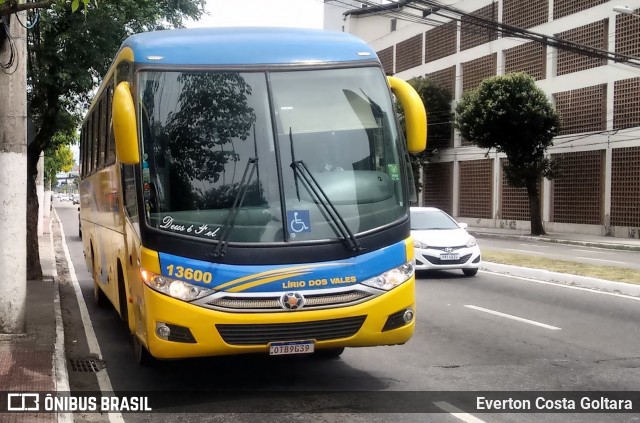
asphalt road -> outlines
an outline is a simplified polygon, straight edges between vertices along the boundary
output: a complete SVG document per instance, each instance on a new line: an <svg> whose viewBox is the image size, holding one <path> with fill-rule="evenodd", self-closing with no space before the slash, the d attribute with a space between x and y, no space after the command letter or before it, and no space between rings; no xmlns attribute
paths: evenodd
<svg viewBox="0 0 640 423"><path fill-rule="evenodd" d="M112 309L97 309L92 302L92 282L85 266L77 231L77 207L57 204L57 210L64 227L67 243L82 295L86 304L106 371L90 374L69 373L72 389L94 390L107 379L114 391L155 391L174 392L155 412L170 412L161 416L171 421L340 421L530 422L545 421L563 422L640 421L639 414L564 414L498 413L448 414L469 406L469 398L458 391L477 391L471 400L485 392L500 391L640 391L640 301L629 297L615 296L482 272L471 278L463 277L461 272L421 273L417 285L417 331L411 341L403 346L349 349L337 360L320 360L308 357L235 357L163 362L151 369L138 367L133 361L126 328ZM85 327L68 285L62 299L67 353L81 358L92 341L81 338ZM156 414L131 413L122 415L127 422L147 421ZM106 415L76 415L76 421L106 421ZM251 410L269 411L269 404L285 413L242 414ZM214 401L201 393L231 390ZM303 391L314 391L315 395L305 396Z"/></svg>
<svg viewBox="0 0 640 423"><path fill-rule="evenodd" d="M638 251L630 251L581 246L560 244L545 242L496 238L476 236L479 245L481 249L496 251L501 251L506 253L530 255L532 256L566 260L603 266L607 266L620 267L640 270L640 263Z"/></svg>

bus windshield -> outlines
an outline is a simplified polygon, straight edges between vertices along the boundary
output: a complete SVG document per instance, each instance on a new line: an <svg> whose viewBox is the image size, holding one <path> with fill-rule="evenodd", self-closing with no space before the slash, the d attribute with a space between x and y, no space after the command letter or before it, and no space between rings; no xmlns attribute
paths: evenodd
<svg viewBox="0 0 640 423"><path fill-rule="evenodd" d="M408 211L402 175L402 150L386 81L380 67L255 72L227 71L141 71L138 75L138 103L142 144L142 188L147 225L155 229L218 241L224 232L228 232L228 241L254 243L305 241L345 238L345 233L357 234L373 230L404 218ZM348 228L340 229L341 221Z"/></svg>

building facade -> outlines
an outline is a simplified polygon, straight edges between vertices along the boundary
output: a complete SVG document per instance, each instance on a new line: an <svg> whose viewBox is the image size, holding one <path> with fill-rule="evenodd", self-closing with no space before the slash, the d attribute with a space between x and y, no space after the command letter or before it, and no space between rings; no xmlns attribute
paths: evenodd
<svg viewBox="0 0 640 423"><path fill-rule="evenodd" d="M547 94L562 117L562 129L547 154L562 160L560 177L541 181L542 215L546 231L640 238L640 67L604 58L557 48L542 42L505 36L495 29L477 26L473 17L479 17L601 50L640 58L640 0L627 0L626 5L638 15L620 14L613 9L618 3L600 0L470 0L442 1L401 1L379 5L364 1L366 6L343 12L341 27L371 44L377 52L386 72L404 79L422 76L432 79L450 92L453 109L464 91L475 88L487 77L514 72L527 72ZM420 204L439 207L462 221L478 226L529 229L529 205L525 190L509 187L501 170L506 156L474 147L452 130L450 139L428 140L428 147L434 150L432 161L424 170ZM442 9L439 5L454 7L464 13L458 14Z"/></svg>

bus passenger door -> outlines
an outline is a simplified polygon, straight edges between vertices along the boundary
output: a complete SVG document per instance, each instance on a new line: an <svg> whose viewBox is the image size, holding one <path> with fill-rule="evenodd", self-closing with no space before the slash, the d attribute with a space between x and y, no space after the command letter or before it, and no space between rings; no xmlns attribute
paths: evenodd
<svg viewBox="0 0 640 423"><path fill-rule="evenodd" d="M136 181L135 180L135 165L127 165L123 164L121 167L121 176L124 220L123 225L126 252L123 264L123 272L126 276L125 278L127 282L126 291L126 298L128 309L128 325L131 332L135 333L144 330L142 311L142 289L139 270L140 248L140 216L138 207Z"/></svg>

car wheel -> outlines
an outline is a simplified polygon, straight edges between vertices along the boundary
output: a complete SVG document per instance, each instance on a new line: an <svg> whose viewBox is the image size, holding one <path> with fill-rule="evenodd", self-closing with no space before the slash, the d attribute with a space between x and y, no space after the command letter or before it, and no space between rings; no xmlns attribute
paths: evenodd
<svg viewBox="0 0 640 423"><path fill-rule="evenodd" d="M476 268L474 269L464 269L462 270L465 276L474 276L478 273L478 269Z"/></svg>

